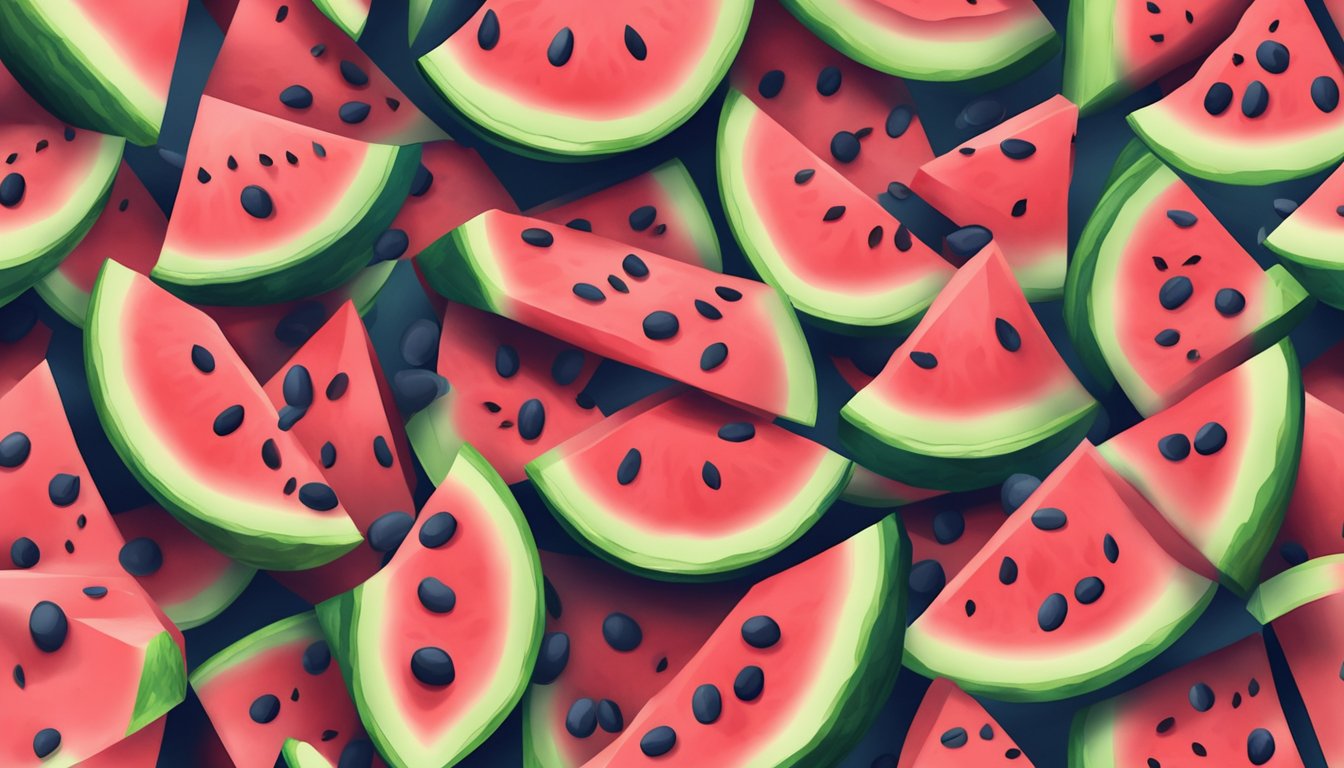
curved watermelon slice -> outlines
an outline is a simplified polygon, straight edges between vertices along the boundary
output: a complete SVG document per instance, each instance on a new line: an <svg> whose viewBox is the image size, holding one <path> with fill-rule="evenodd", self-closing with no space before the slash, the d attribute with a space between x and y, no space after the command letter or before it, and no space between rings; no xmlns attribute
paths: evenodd
<svg viewBox="0 0 1344 768"><path fill-rule="evenodd" d="M998 500L971 500L952 497L938 499L904 508L898 513L911 542L912 563L909 582L915 609L923 608L971 561L1007 520L1004 509Z"/></svg>
<svg viewBox="0 0 1344 768"><path fill-rule="evenodd" d="M797 321L775 291L758 282L720 274L586 233L499 211L489 211L464 224L423 252L417 260L431 287L449 298L494 312L601 355L673 378L733 401L807 424L815 420L817 401L814 367ZM735 325L740 328L736 338L729 333Z"/></svg>
<svg viewBox="0 0 1344 768"><path fill-rule="evenodd" d="M95 286L85 338L85 360L92 397L107 436L133 474L169 512L201 538L233 559L258 568L301 569L326 563L361 543L361 536L295 435L278 429L276 410L210 319L134 272L109 259ZM283 471L269 468L262 452L269 443L278 454Z"/></svg>
<svg viewBox="0 0 1344 768"><path fill-rule="evenodd" d="M455 764L495 730L522 696L536 656L543 626L542 581L535 544L521 512L505 484L476 451L465 445L447 476L422 509L419 517L388 565L356 589L317 605L318 618L344 673L361 718L386 761L397 767Z"/></svg>
<svg viewBox="0 0 1344 768"><path fill-rule="evenodd" d="M1138 135L1168 162L1189 173L1225 183L1259 185L1309 175L1337 162L1344 153L1344 110L1339 109L1339 95L1344 76L1305 2L1277 0L1256 0L1242 17L1235 30L1223 41L1188 82L1157 103L1132 113L1127 120Z"/></svg>
<svg viewBox="0 0 1344 768"><path fill-rule="evenodd" d="M897 507L917 502L943 494L943 491L919 488L887 478L856 464L850 477L840 495L841 500L864 507L882 508Z"/></svg>
<svg viewBox="0 0 1344 768"><path fill-rule="evenodd" d="M133 580L124 576L93 576L0 572L0 636L4 637L7 669L12 669L12 679L0 686L0 711L5 712L5 727L0 740L0 763L9 766L71 766L100 753L154 723L184 699L186 676L181 634L164 621ZM35 761L39 745L54 746L52 751Z"/></svg>
<svg viewBox="0 0 1344 768"><path fill-rule="evenodd" d="M1056 299L1062 295L1068 254L1068 192L1072 173L1078 109L1063 96L1054 96L921 166L910 185L913 192L959 225L979 225L989 229L1009 262L1029 302Z"/></svg>
<svg viewBox="0 0 1344 768"><path fill-rule="evenodd" d="M78 762L79 768L156 768L162 748L166 717L162 717L93 756Z"/></svg>
<svg viewBox="0 0 1344 768"><path fill-rule="evenodd" d="M367 0L315 0L311 3L280 0L241 0L228 26L223 45L216 58L204 93L218 99L333 134L379 144L407 144L436 141L447 137L377 66L344 31L322 14L346 16L355 8L368 6ZM236 153L241 164L246 153Z"/></svg>
<svg viewBox="0 0 1344 768"><path fill-rule="evenodd" d="M733 571L773 556L808 530L830 506L848 480L851 461L758 415L747 413L697 392L647 397L570 439L527 465L527 475L562 525L596 553L625 567L661 578L697 578Z"/></svg>
<svg viewBox="0 0 1344 768"><path fill-rule="evenodd" d="M1063 95L1078 105L1084 116L1099 112L1162 77L1206 55L1232 32L1251 0L1187 0L1179 4L1154 2L1150 4L1120 0L1094 0L1070 4L1065 51Z"/></svg>
<svg viewBox="0 0 1344 768"><path fill-rule="evenodd" d="M1315 397L1308 391L1305 398L1302 452L1291 496L1280 527L1260 570L1260 580L1265 579L1310 559L1344 552L1344 517L1340 513L1337 499L1344 498L1344 462L1337 447L1344 444L1344 415Z"/></svg>
<svg viewBox="0 0 1344 768"><path fill-rule="evenodd" d="M862 735L890 691L899 670L898 656L889 651L901 645L905 604L900 587L908 559L899 524L890 516L843 542L752 587L693 657L630 721L619 737L587 764L591 768L647 764L649 756L688 765L742 766L753 765L827 765L837 762ZM774 623L779 637L753 632L751 628Z"/></svg>
<svg viewBox="0 0 1344 768"><path fill-rule="evenodd" d="M206 96L202 97L186 159L187 172L178 193L162 252L151 274L159 282L192 301L226 305L267 303L310 296L335 288L365 266L376 238L391 222L410 185L419 160L419 148L368 144L298 125Z"/></svg>
<svg viewBox="0 0 1344 768"><path fill-rule="evenodd" d="M578 768L608 745L623 731L625 719L639 712L647 701L680 671L729 613L744 591L738 584L674 585L641 579L592 559L541 552L541 562L548 594L546 629L540 658L523 707L523 738L524 764L555 768ZM631 651L611 646L601 629L605 626L616 626L628 617L640 631L639 645ZM583 713L591 707L602 712L601 725L588 730Z"/></svg>
<svg viewBox="0 0 1344 768"><path fill-rule="evenodd" d="M6 245L0 257L0 306L10 302L50 271L76 246L93 225L106 200L123 151L125 140L69 127L43 110L32 100L0 62L0 101L6 108L0 119L0 156L15 158L0 169L0 180L20 190L19 200L0 205L0 238ZM5 9L17 8L19 3L5 3Z"/></svg>
<svg viewBox="0 0 1344 768"><path fill-rule="evenodd" d="M1278 265L1263 271L1213 216L1185 182L1153 155L1144 153L1113 180L1084 229L1070 269L1065 296L1065 319L1071 336L1089 370L1102 382L1116 381L1141 414L1150 415L1180 400L1207 382L1284 337L1310 309L1313 303L1298 283Z"/></svg>
<svg viewBox="0 0 1344 768"><path fill-rule="evenodd" d="M336 762L344 752L370 748L368 739L343 684L341 670L336 663L312 611L277 621L242 638L205 661L191 673L190 683L235 766L272 766L287 737L309 741L322 756Z"/></svg>
<svg viewBox="0 0 1344 768"><path fill-rule="evenodd" d="M1098 449L1108 462L1131 483L1216 567L1231 588L1244 592L1254 586L1260 566L1275 536L1292 493L1303 441L1303 395L1296 355L1287 339L1217 379L1185 399L1107 441Z"/></svg>
<svg viewBox="0 0 1344 768"><path fill-rule="evenodd" d="M1344 259L1326 244L1344 236L1344 175L1344 171L1336 170L1284 221L1268 235L1263 243L1281 257L1282 263L1316 298L1333 307L1344 308Z"/></svg>
<svg viewBox="0 0 1344 768"><path fill-rule="evenodd" d="M1011 701L1054 700L1095 690L1132 672L1171 644L1192 625L1213 597L1217 585L1187 566L1209 570L1136 491L1110 470L1086 441L1059 466L958 573L906 633L905 664L925 677L946 676L969 692Z"/></svg>
<svg viewBox="0 0 1344 768"><path fill-rule="evenodd" d="M313 0L313 4L333 22L339 26L353 39L357 39L361 36L371 8L371 0Z"/></svg>
<svg viewBox="0 0 1344 768"><path fill-rule="evenodd" d="M861 464L903 482L950 490L974 489L1000 482L1014 471L1043 473L1084 436L1095 417L1098 406L1065 365L1033 313L1000 250L991 244L960 269L940 294L913 333L901 344L879 376L841 409L840 435ZM968 345L967 339L984 339Z"/></svg>
<svg viewBox="0 0 1344 768"><path fill-rule="evenodd" d="M1204 764L1235 768L1255 766L1288 767L1302 765L1283 713L1263 640L1256 634L1207 656L1173 670L1130 691L1086 708L1075 717L1070 737L1069 765L1079 768L1118 768L1122 766L1169 766Z"/></svg>
<svg viewBox="0 0 1344 768"><path fill-rule="evenodd" d="M798 310L825 328L848 333L878 334L905 329L918 319L953 274L954 269L883 208L871 194L852 185L842 174L796 139L740 91L729 90L719 124L718 176L725 209L736 239L756 272L786 295Z"/></svg>
<svg viewBox="0 0 1344 768"><path fill-rule="evenodd" d="M999 766L1032 768L1031 760L1023 760L1022 750L983 707L949 680L938 678L927 689L905 739L897 768L956 768L969 765L990 767Z"/></svg>
<svg viewBox="0 0 1344 768"><path fill-rule="evenodd" d="M0 5L0 54L27 90L51 110L75 125L127 138L146 147L157 142L187 10L188 0L150 0L136 7L136 13L99 0L16 0Z"/></svg>
<svg viewBox="0 0 1344 768"><path fill-rule="evenodd" d="M578 157L613 153L647 145L678 127L704 104L726 72L743 39L751 12L750 0L692 0L672 6L658 0L629 0L616 15L607 7L580 0L488 0L460 31L419 60L420 67L440 93L489 137L517 151Z"/></svg>
<svg viewBox="0 0 1344 768"><path fill-rule="evenodd" d="M1005 70L1020 72L1030 70L1055 54L1059 46L1054 29L1031 0L988 0L950 4L941 0L781 0L784 5L826 42L860 63L890 73L919 80L960 81Z"/></svg>

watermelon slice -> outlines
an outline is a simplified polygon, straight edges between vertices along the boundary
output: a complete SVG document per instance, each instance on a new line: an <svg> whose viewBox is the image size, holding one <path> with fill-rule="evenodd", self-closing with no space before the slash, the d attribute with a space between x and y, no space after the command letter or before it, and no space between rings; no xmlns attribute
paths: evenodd
<svg viewBox="0 0 1344 768"><path fill-rule="evenodd" d="M278 621L241 638L194 669L189 681L235 766L272 766L287 737L309 741L321 755L335 762L346 752L372 751L356 712L344 688L340 667L332 662L332 654L312 611Z"/></svg>
<svg viewBox="0 0 1344 768"><path fill-rule="evenodd" d="M1283 264L1314 296L1333 307L1344 308L1344 259L1326 244L1344 235L1344 171L1336 170L1284 221L1268 235L1263 243L1280 256Z"/></svg>
<svg viewBox="0 0 1344 768"><path fill-rule="evenodd" d="M389 228L406 233L408 244L401 258L411 259L443 235L481 213L495 208L512 211L516 209L512 198L476 151L454 141L438 141L422 145L421 166L412 182L410 192Z"/></svg>
<svg viewBox="0 0 1344 768"><path fill-rule="evenodd" d="M494 312L601 355L677 379L724 398L806 424L814 422L817 402L814 368L797 320L771 288L753 281L720 274L637 249L598 236L499 211L490 211L471 220L435 243L417 259L432 288L449 298ZM735 324L742 327L737 339L727 333Z"/></svg>
<svg viewBox="0 0 1344 768"><path fill-rule="evenodd" d="M1164 159L1187 173L1225 183L1259 185L1309 175L1337 162L1344 154L1344 110L1338 109L1340 89L1344 74L1326 43L1306 3L1295 0L1256 0L1242 17L1235 30L1211 54L1196 74L1184 85L1154 104L1129 115L1130 126Z"/></svg>
<svg viewBox="0 0 1344 768"><path fill-rule="evenodd" d="M1063 94L1087 115L1101 111L1161 77L1205 56L1232 32L1251 0L1186 0L1178 4L1153 2L1149 4L1124 0L1095 0L1070 4L1065 52Z"/></svg>
<svg viewBox="0 0 1344 768"><path fill-rule="evenodd" d="M214 304L255 304L307 297L339 286L367 263L376 238L391 222L410 185L419 160L419 149L369 144L297 125L206 96L202 98L186 159L187 172L177 196L162 252L151 276L189 300ZM279 174L303 176L306 187L283 183Z"/></svg>
<svg viewBox="0 0 1344 768"><path fill-rule="evenodd" d="M79 768L156 768L162 747L166 721L166 717L162 717L93 756L78 762Z"/></svg>
<svg viewBox="0 0 1344 768"><path fill-rule="evenodd" d="M486 136L518 151L579 157L614 153L647 145L681 125L707 100L726 72L745 35L752 5L749 0L693 0L671 6L659 0L633 0L622 5L620 14L585 0L488 0L459 32L418 61L427 78L456 109L485 131Z"/></svg>
<svg viewBox="0 0 1344 768"><path fill-rule="evenodd" d="M1109 469L1088 442L1083 443L1000 528L984 547L947 585L906 634L905 664L924 676L946 676L969 692L1011 701L1053 700L1092 691L1125 676L1158 654L1192 625L1212 598L1217 586L1187 565L1207 569L1135 490Z"/></svg>
<svg viewBox="0 0 1344 768"><path fill-rule="evenodd" d="M624 728L624 723L681 670L714 631L744 592L737 584L673 585L640 579L591 559L541 552L541 562L547 588L547 617L540 658L523 706L524 764L563 768L578 768L607 746ZM639 631L635 648L623 639L634 627Z"/></svg>
<svg viewBox="0 0 1344 768"><path fill-rule="evenodd" d="M280 0L241 0L226 33L204 91L212 97L333 134L379 144L409 144L443 139L447 137L377 66L344 31L322 14L345 18L361 5L367 11L368 0L315 0L311 3ZM250 153L236 153L240 164L248 161Z"/></svg>
<svg viewBox="0 0 1344 768"><path fill-rule="evenodd" d="M132 13L100 0L16 0L0 4L0 55L28 91L52 111L75 125L123 137L147 147L157 142L187 9L188 0L146 0Z"/></svg>
<svg viewBox="0 0 1344 768"><path fill-rule="evenodd" d="M1264 272L1213 216L1186 183L1153 155L1144 153L1114 180L1086 225L1070 268L1065 298L1065 318L1070 335L1091 372L1102 382L1116 381L1141 414L1150 415L1180 400L1207 382L1284 337L1311 308L1312 302L1298 283L1278 265Z"/></svg>
<svg viewBox="0 0 1344 768"><path fill-rule="evenodd" d="M833 331L879 335L908 328L924 311L953 273L953 268L886 211L870 193L853 185L837 170L798 141L743 93L730 89L719 123L719 180L729 224L754 270L786 295L807 318Z"/></svg>
<svg viewBox="0 0 1344 768"><path fill-rule="evenodd" d="M91 576L0 572L0 633L5 639L5 667L13 677L0 687L0 711L5 712L5 727L0 740L0 763L9 766L70 766L94 756L158 720L185 697L186 675L181 635L163 620L132 579L125 576Z"/></svg>
<svg viewBox="0 0 1344 768"><path fill-rule="evenodd" d="M983 707L949 680L938 678L926 691L905 739L897 768L957 768L961 766L1016 766L1020 768L1032 768L1031 760L1023 760L1022 750Z"/></svg>
<svg viewBox="0 0 1344 768"><path fill-rule="evenodd" d="M943 491L919 488L887 478L856 464L850 477L840 496L841 500L864 507L885 508L903 506L941 495Z"/></svg>
<svg viewBox="0 0 1344 768"><path fill-rule="evenodd" d="M1260 580L1265 579L1312 558L1344 553L1344 519L1339 513L1338 499L1344 496L1344 460L1340 456L1337 446L1344 445L1344 415L1315 397L1308 391L1305 398L1302 453L1291 497L1276 537L1261 567Z"/></svg>
<svg viewBox="0 0 1344 768"><path fill-rule="evenodd" d="M851 461L758 415L747 413L697 392L653 395L571 438L527 465L527 475L561 524L586 546L623 566L661 578L706 577L736 570L774 555L807 531L823 514L848 480Z"/></svg>
<svg viewBox="0 0 1344 768"><path fill-rule="evenodd" d="M361 543L361 536L295 435L278 429L276 410L210 319L134 272L109 259L94 289L85 341L85 359L92 396L105 432L124 462L158 501L194 533L223 553L249 566L281 570L309 568L329 561ZM277 453L283 470L269 468Z"/></svg>
<svg viewBox="0 0 1344 768"><path fill-rule="evenodd" d="M972 560L1008 519L998 499L973 499L945 497L906 507L898 513L911 542L912 563L909 582L916 610L926 605Z"/></svg>
<svg viewBox="0 0 1344 768"><path fill-rule="evenodd" d="M988 0L949 4L940 0L781 0L783 4L825 41L858 62L886 72L919 80L960 81L1006 70L1005 77L1032 69L1055 54L1059 46L1054 29L1032 0Z"/></svg>
<svg viewBox="0 0 1344 768"><path fill-rule="evenodd" d="M1189 397L1105 442L1099 450L1109 463L1130 482L1220 571L1230 587L1243 593L1254 586L1261 563L1270 547L1292 494L1303 438L1303 397L1296 355L1286 340L1195 392Z"/></svg>
<svg viewBox="0 0 1344 768"><path fill-rule="evenodd" d="M833 765L860 738L890 691L899 668L899 657L889 650L900 646L905 605L900 584L908 559L898 523L890 516L843 542L752 587L684 667L631 719L618 738L586 764L590 768L647 764L649 756L688 765Z"/></svg>
<svg viewBox="0 0 1344 768"><path fill-rule="evenodd" d="M76 130L48 114L29 97L0 62L0 102L6 106L0 118L0 154L6 159L0 178L6 189L0 196L0 239L6 244L0 259L0 306L10 302L58 264L90 230L106 199L123 152L124 140L83 130ZM19 7L20 3L6 3L0 15Z"/></svg>
<svg viewBox="0 0 1344 768"><path fill-rule="evenodd" d="M1303 766L1279 703L1277 691L1263 640L1258 634L1167 673L1132 690L1084 709L1075 718L1070 736L1069 765L1081 768L1114 768L1120 766L1170 766L1207 764L1234 768L1256 766Z"/></svg>
<svg viewBox="0 0 1344 768"><path fill-rule="evenodd" d="M313 0L313 4L333 22L339 26L353 39L359 39L368 20L372 0Z"/></svg>
<svg viewBox="0 0 1344 768"><path fill-rule="evenodd" d="M1078 108L1062 96L1055 96L962 144L959 148L923 165L911 183L912 191L959 225L977 225L989 228L1014 271L1029 301L1054 300L1062 294L1068 254L1068 192L1072 172Z"/></svg>
<svg viewBox="0 0 1344 768"><path fill-rule="evenodd" d="M26 302L18 301L5 305L0 305L0 397L2 397L44 360L52 336L50 327L38 321L36 310Z"/></svg>
<svg viewBox="0 0 1344 768"><path fill-rule="evenodd" d="M910 336L902 344L876 379L852 398L841 410L840 435L860 463L895 479L920 486L953 490L973 489L997 483L1016 470L1043 474L1083 437L1095 417L1098 406L1065 365L1033 313L1001 252L992 243L957 272ZM967 339L985 339L982 343L968 344Z"/></svg>
<svg viewBox="0 0 1344 768"><path fill-rule="evenodd" d="M426 503L389 565L354 590L317 605L318 618L340 664L358 711L380 753L395 766L452 765L473 750L502 722L524 693L543 629L542 583L535 543L521 512L505 484L476 451L465 445L448 475Z"/></svg>

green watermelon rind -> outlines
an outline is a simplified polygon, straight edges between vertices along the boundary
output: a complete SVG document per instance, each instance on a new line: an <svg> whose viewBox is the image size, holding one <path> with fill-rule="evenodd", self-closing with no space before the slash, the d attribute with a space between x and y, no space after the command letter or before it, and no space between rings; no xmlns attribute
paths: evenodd
<svg viewBox="0 0 1344 768"><path fill-rule="evenodd" d="M187 680L186 666L182 651L171 633L164 631L155 636L146 646L139 685L130 721L124 735L129 736L163 716L184 700L186 692Z"/></svg>
<svg viewBox="0 0 1344 768"><path fill-rule="evenodd" d="M441 483L450 470L453 462L465 439L455 427L452 416L456 390L450 387L450 391L407 420L406 432L416 458L429 479L433 484Z"/></svg>
<svg viewBox="0 0 1344 768"><path fill-rule="evenodd" d="M1324 303L1336 308L1344 308L1344 259L1339 258L1327 245L1339 238L1338 232L1332 229L1313 226L1297 215L1291 215L1264 240L1264 245L1281 257L1281 265L1304 286L1307 291Z"/></svg>
<svg viewBox="0 0 1344 768"><path fill-rule="evenodd" d="M312 0L314 5L329 19L345 32L350 38L358 40L362 34L368 19L369 8L356 0Z"/></svg>
<svg viewBox="0 0 1344 768"><path fill-rule="evenodd" d="M187 680L200 698L205 698L210 683L219 675L249 662L257 656L285 645L302 641L316 642L323 637L313 610L309 610L277 621L263 627L234 642L216 653L193 670Z"/></svg>
<svg viewBox="0 0 1344 768"><path fill-rule="evenodd" d="M312 745L307 742L292 738L287 738L282 746L281 756L288 768L335 768L332 763L319 753Z"/></svg>
<svg viewBox="0 0 1344 768"><path fill-rule="evenodd" d="M206 623L215 618L230 606L249 586L256 572L255 568L236 562L230 562L226 570L205 589L192 596L189 600L172 604L161 604L161 608L171 621L181 630L193 629Z"/></svg>
<svg viewBox="0 0 1344 768"><path fill-rule="evenodd" d="M1344 593L1344 554L1335 554L1309 560L1280 573L1262 583L1252 594L1247 604L1247 610L1261 625L1266 625L1298 608L1321 599Z"/></svg>
<svg viewBox="0 0 1344 768"><path fill-rule="evenodd" d="M381 625L378 609L383 601L378 593L381 582L379 573L352 590L316 605L317 619L344 676L345 682L365 727L385 761L395 768L434 764L452 765L476 748L498 728L525 693L538 653L545 622L540 559L526 519L506 484L480 454L468 444L463 446L454 465L462 464L470 468L462 474L478 487L477 498L494 500L498 512L491 517L501 526L508 526L517 537L518 550L513 572L526 574L532 587L527 595L511 594L508 603L514 618L508 634L510 647L500 652L504 655L516 652L516 662L502 665L517 672L515 680L496 680L492 687L492 702L471 709L478 721L460 742L447 748L435 743L426 754L407 754L403 751L421 742L407 732L390 733L388 727L401 724L372 714L376 712L400 713L394 705L381 705L360 672L361 645L359 635L360 627ZM452 724L455 731L462 729L462 722Z"/></svg>
<svg viewBox="0 0 1344 768"><path fill-rule="evenodd" d="M1120 100L1135 89L1119 69L1119 58L1116 52L1116 0L1091 0L1091 2L1070 3L1067 16L1062 89L1062 94L1079 107L1080 115L1092 114Z"/></svg>

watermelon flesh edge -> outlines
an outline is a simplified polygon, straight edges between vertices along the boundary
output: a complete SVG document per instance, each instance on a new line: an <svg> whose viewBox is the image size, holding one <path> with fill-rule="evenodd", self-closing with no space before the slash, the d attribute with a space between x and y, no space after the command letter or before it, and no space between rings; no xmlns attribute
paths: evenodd
<svg viewBox="0 0 1344 768"><path fill-rule="evenodd" d="M1261 567L1260 577L1262 581L1306 560L1344 552L1344 538L1339 534L1343 526L1336 499L1344 497L1344 463L1336 447L1344 443L1344 414L1316 398L1308 387L1303 414L1303 437L1302 450L1292 494L1276 537Z"/></svg>
<svg viewBox="0 0 1344 768"><path fill-rule="evenodd" d="M906 736L897 768L954 768L967 765L984 766L1022 766L1033 768L1030 760L1020 760L1022 752L994 718L977 702L946 678L935 679L926 691ZM968 737L963 744L955 747L943 741L944 736L957 733L956 728Z"/></svg>
<svg viewBox="0 0 1344 768"><path fill-rule="evenodd" d="M1344 172L1337 169L1284 221L1269 234L1263 243L1281 257L1283 266L1315 297L1334 308L1344 308L1344 260L1326 244L1338 238L1344 230L1344 221L1336 211L1344 197Z"/></svg>
<svg viewBox="0 0 1344 768"><path fill-rule="evenodd" d="M370 12L371 0L314 0L314 4L330 19L339 26L353 39L358 39L362 33Z"/></svg>

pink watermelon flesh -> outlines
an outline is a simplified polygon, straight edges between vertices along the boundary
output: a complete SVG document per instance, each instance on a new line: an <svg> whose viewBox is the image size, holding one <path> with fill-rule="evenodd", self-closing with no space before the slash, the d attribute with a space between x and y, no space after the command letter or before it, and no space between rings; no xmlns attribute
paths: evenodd
<svg viewBox="0 0 1344 768"><path fill-rule="evenodd" d="M1338 449L1344 442L1344 415L1309 393L1305 397L1303 448L1293 492L1277 536L1262 565L1260 573L1261 581L1307 560L1344 552L1344 517L1339 514L1339 499L1344 497L1344 460Z"/></svg>
<svg viewBox="0 0 1344 768"><path fill-rule="evenodd" d="M997 499L969 503L953 498L931 500L902 509L899 514L911 542L912 562L909 584L912 595L925 601L931 600L972 561L1008 518Z"/></svg>
<svg viewBox="0 0 1344 768"><path fill-rule="evenodd" d="M1327 350L1311 363L1303 368L1303 383L1306 391L1334 409L1344 411L1344 342L1334 346Z"/></svg>
<svg viewBox="0 0 1344 768"><path fill-rule="evenodd" d="M222 31L227 32L240 0L201 0L207 11Z"/></svg>
<svg viewBox="0 0 1344 768"><path fill-rule="evenodd" d="M1293 679L1311 720L1327 764L1334 765L1344 758L1344 733L1338 728L1341 690L1344 686L1341 671L1344 665L1344 594L1337 592L1300 606L1273 621L1272 628L1290 668Z"/></svg>
<svg viewBox="0 0 1344 768"><path fill-rule="evenodd" d="M12 302L0 307L0 398L8 392L45 358L52 334L48 326L38 321L36 310L24 302Z"/></svg>
<svg viewBox="0 0 1344 768"><path fill-rule="evenodd" d="M490 209L515 210L513 199L476 151L455 142L445 140L426 144L422 147L421 168L412 184L411 191L389 228L406 232L409 243L402 258L411 259L440 237L475 216Z"/></svg>
<svg viewBox="0 0 1344 768"><path fill-rule="evenodd" d="M1023 759L1022 750L983 707L949 680L939 677L926 691L906 736L897 768L959 768L963 766L1016 766L1020 768L1032 768L1030 760Z"/></svg>
<svg viewBox="0 0 1344 768"><path fill-rule="evenodd" d="M744 591L740 584L675 585L641 579L595 560L545 552L540 555L547 588L547 624L540 657L525 707L525 748L531 761L556 768L583 765L615 739L625 725L664 684L672 680L729 613ZM627 618L639 628L642 638L634 649L614 648L603 634L603 627L625 626ZM585 712L599 712L601 723L590 730Z"/></svg>
<svg viewBox="0 0 1344 768"><path fill-rule="evenodd" d="M757 0L748 33L730 74L730 84L753 100L769 116L856 187L874 199L893 183L909 183L917 168L934 156L909 90L900 79L864 67L824 43L799 22L775 0ZM861 138L856 135L865 129L872 130Z"/></svg>
<svg viewBox="0 0 1344 768"><path fill-rule="evenodd" d="M156 768L160 755L166 722L166 717L157 720L93 756L80 762L80 768Z"/></svg>
<svg viewBox="0 0 1344 768"><path fill-rule="evenodd" d="M160 104L166 105L188 6L187 0L156 0L139 8L137 13L127 13L125 8L119 8L102 0L72 0L90 26L96 27L103 38L119 58L119 64L125 67L124 75L135 77L135 87L150 92Z"/></svg>
<svg viewBox="0 0 1344 768"><path fill-rule="evenodd" d="M205 89L207 95L331 133L374 143L407 144L441 140L447 136L400 91L344 31L335 25L313 3L281 0L242 0L234 13ZM322 187L316 182L310 191Z"/></svg>

